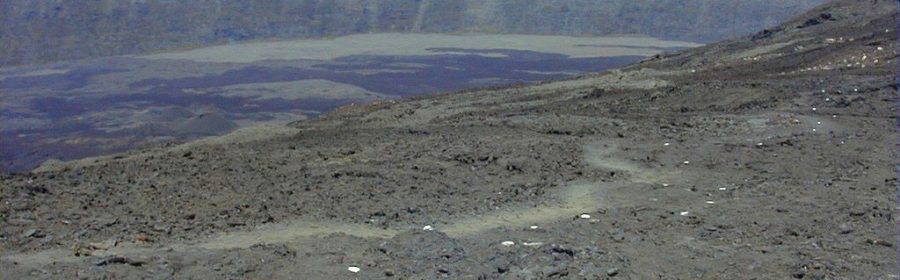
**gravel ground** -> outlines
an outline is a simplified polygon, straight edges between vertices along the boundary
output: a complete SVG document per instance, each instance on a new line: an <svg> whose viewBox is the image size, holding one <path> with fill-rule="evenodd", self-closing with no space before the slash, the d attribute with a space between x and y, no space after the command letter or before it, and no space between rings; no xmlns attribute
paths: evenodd
<svg viewBox="0 0 900 280"><path fill-rule="evenodd" d="M45 167L38 172L3 177L0 198L3 278L169 279L176 278L259 279L284 278L325 279L548 279L898 279L897 208L897 3L890 1L841 0L752 36L662 56L606 73L530 86L478 90L417 99L345 107L317 120L179 146L154 148Z"/></svg>

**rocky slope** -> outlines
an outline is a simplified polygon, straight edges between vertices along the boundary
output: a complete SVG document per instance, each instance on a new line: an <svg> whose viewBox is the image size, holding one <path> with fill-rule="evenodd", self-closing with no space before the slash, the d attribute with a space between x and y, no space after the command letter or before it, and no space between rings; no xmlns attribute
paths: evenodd
<svg viewBox="0 0 900 280"><path fill-rule="evenodd" d="M707 42L750 32L774 25L789 16L809 8L824 0L758 0L740 1L718 0L673 0L657 1L610 0L604 1L582 0L542 0L538 1L498 0L365 0L286 0L264 1L212 0L171 1L167 0L91 0L66 1L54 0L7 0L0 3L0 65L26 64L68 59L124 54L179 48L188 48L241 40L335 36L347 34L377 32L480 32L579 35L640 34L663 38Z"/></svg>
<svg viewBox="0 0 900 280"><path fill-rule="evenodd" d="M898 7L894 0L839 0L752 36L658 57L608 73L532 86L473 91L404 101L345 107L319 120L298 122L284 128L262 128L175 147L152 149L52 166L37 172L3 177L0 196L2 271L14 278L182 278L435 279L898 279L896 138Z"/></svg>

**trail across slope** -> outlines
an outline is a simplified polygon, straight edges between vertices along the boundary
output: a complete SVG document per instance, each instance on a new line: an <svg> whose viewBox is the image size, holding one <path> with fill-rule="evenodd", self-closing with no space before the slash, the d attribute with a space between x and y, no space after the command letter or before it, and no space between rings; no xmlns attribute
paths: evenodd
<svg viewBox="0 0 900 280"><path fill-rule="evenodd" d="M474 217L465 217L455 220L449 221L444 225L436 226L436 230L443 232L452 237L463 237L480 233L490 229L524 227L537 224L553 223L575 217L583 213L593 212L609 203L605 198L606 193L612 189L623 188L635 184L655 184L662 175L659 171L650 170L628 161L612 157L616 150L616 146L592 144L585 147L585 160L595 168L626 173L619 180L612 182L573 182L566 186L557 194L558 202L534 207L519 207L501 210ZM296 221L294 222L263 226L249 231L228 233L213 237L206 240L169 244L164 244L159 248L152 248L129 242L124 242L106 250L93 250L92 256L123 256L148 255L174 251L207 250L246 248L260 244L272 244L316 242L316 237L339 233L365 238L389 239L401 231L410 230L422 230L417 228L385 229L359 224L340 223L317 221ZM83 259L73 256L73 251L61 250L46 250L34 252L5 254L3 259L24 264L39 265L57 262L78 262Z"/></svg>

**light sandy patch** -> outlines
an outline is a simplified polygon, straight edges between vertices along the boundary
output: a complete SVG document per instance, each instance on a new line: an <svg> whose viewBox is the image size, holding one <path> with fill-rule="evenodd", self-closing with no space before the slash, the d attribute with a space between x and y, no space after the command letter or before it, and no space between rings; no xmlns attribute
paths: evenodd
<svg viewBox="0 0 900 280"><path fill-rule="evenodd" d="M515 72L519 72L524 73L538 75L570 75L568 76L574 75L581 74L577 72L563 71L544 71L524 70L515 70Z"/></svg>
<svg viewBox="0 0 900 280"><path fill-rule="evenodd" d="M592 212L603 206L604 196L606 191L626 185L620 182L614 183L576 183L565 186L559 199L562 203L555 205L536 206L532 208L499 210L484 215L461 219L445 227L437 229L453 237L462 237L498 228L518 228L576 217L581 214Z"/></svg>
<svg viewBox="0 0 900 280"><path fill-rule="evenodd" d="M476 96L482 94L509 94L515 91L515 100L531 96L545 96L540 99L536 98L526 101L506 100L497 104L496 108L509 108L527 106L536 106L573 98L560 92L589 92L594 89L653 89L670 85L671 83L663 78L667 75L671 75L671 72L660 71L648 69L643 69L636 71L625 71L615 70L604 74L581 77L577 79L548 82L529 86L523 89L510 89L498 91L487 89L481 89L463 93L456 96ZM428 109L416 111L416 118L405 118L382 124L386 127L403 127L427 123L435 119L463 113L484 110L475 98L460 98L450 102L428 105ZM391 119L389 111L376 111L363 118L364 120ZM510 81L494 78L469 80L473 84L481 83L487 85ZM415 103L428 103L432 101L411 101Z"/></svg>
<svg viewBox="0 0 900 280"><path fill-rule="evenodd" d="M327 39L310 39L270 42L257 42L226 45L176 52L163 53L141 56L147 59L178 59L211 62L224 62L247 63L266 60L298 60L302 59L327 60L354 55L442 55L448 52L429 50L435 48L486 49L508 49L562 54L574 57L650 56L660 52L657 48L684 47L698 47L697 43L663 40L647 37L585 37L530 35L503 35L481 34L454 35L442 34L410 34L386 33L353 35ZM610 47L599 47L585 48L584 45L610 45ZM495 53L486 53L481 55L498 55Z"/></svg>
<svg viewBox="0 0 900 280"><path fill-rule="evenodd" d="M506 79L500 78L481 78L477 79L473 79L469 80L469 83L476 85L489 85L496 84L511 83L517 81L515 80Z"/></svg>
<svg viewBox="0 0 900 280"><path fill-rule="evenodd" d="M313 223L298 221L297 222L262 226L250 231L235 232L218 235L207 240L195 243L182 243L170 244L162 248L147 247L130 242L123 242L114 247L107 250L97 250L92 252L92 256L98 257L117 256L141 256L158 254L169 251L182 252L200 250L221 250L237 248L247 248L259 244L277 244L302 242L306 239L330 234L341 233L364 238L389 238L395 235L397 231L382 229L361 225L320 222ZM77 262L83 259L74 255L72 250L55 249L28 253L3 256L5 260L28 264L44 264L56 262Z"/></svg>
<svg viewBox="0 0 900 280"><path fill-rule="evenodd" d="M358 70L342 71L333 71L336 73L353 73L361 75L367 75L390 74L414 74L418 72L418 70L412 69L356 69Z"/></svg>
<svg viewBox="0 0 900 280"><path fill-rule="evenodd" d="M761 56L775 51L794 44L796 40L792 41L758 46L740 53L732 55L729 59L735 60L742 59L752 59L755 57Z"/></svg>
<svg viewBox="0 0 900 280"><path fill-rule="evenodd" d="M244 143L278 137L283 137L291 135L301 130L286 125L287 121L274 121L254 125L237 129L223 136L214 136L202 138L170 148L170 152L181 153L195 149L197 146ZM135 154L120 154L92 157L64 162L56 161L46 162L32 171L36 173L62 170L66 168L73 168L91 166L101 164L105 161L113 160L114 158L121 157L133 159L143 159L151 156L160 151L155 149L148 149Z"/></svg>
<svg viewBox="0 0 900 280"><path fill-rule="evenodd" d="M290 110L292 111L280 112L263 112L248 114L238 114L236 119L234 121L239 127L246 128L262 124L282 124L286 125L292 122L310 120L309 115L317 115L322 113L322 112L311 110ZM261 117L267 117L266 121L260 121L253 118L259 118Z"/></svg>
<svg viewBox="0 0 900 280"><path fill-rule="evenodd" d="M387 66L394 67L417 68L428 68L432 66L428 64L419 63L403 62L396 62L398 63L393 63L387 64Z"/></svg>
<svg viewBox="0 0 900 280"><path fill-rule="evenodd" d="M386 95L369 91L356 86L320 79L314 79L310 80L305 80L286 82L260 83L255 83L241 84L223 87L187 90L192 93L207 94L213 93L218 95L230 97L241 97L263 99L275 99L296 100L312 98L329 99L344 99L369 100L386 99L391 97Z"/></svg>
<svg viewBox="0 0 900 280"><path fill-rule="evenodd" d="M70 69L40 69L42 70L37 70L23 73L19 74L15 74L0 76L0 80L8 78L12 78L31 77L51 75L58 74L65 74L70 72Z"/></svg>

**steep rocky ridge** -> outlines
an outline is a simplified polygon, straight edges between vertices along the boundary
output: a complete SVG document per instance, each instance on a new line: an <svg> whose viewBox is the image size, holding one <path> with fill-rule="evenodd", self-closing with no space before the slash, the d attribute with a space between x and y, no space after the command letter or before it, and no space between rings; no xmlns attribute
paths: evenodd
<svg viewBox="0 0 900 280"><path fill-rule="evenodd" d="M335 36L349 34L376 32L476 32L575 35L639 34L663 38L707 42L743 34L774 25L789 16L809 8L824 0L751 0L741 1L719 0L603 0L527 0L281 0L269 1L201 0L176 1L166 0L79 0L73 1L51 0L7 0L0 3L0 65L27 64L59 60L206 46L233 41Z"/></svg>

